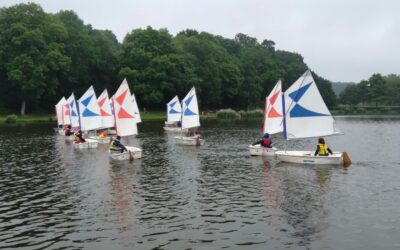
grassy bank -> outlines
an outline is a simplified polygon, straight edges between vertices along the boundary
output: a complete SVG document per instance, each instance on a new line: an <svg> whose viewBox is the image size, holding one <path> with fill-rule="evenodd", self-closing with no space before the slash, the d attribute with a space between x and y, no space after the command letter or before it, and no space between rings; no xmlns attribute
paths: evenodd
<svg viewBox="0 0 400 250"><path fill-rule="evenodd" d="M56 123L55 119L56 119L54 115L52 114L35 114L33 115L26 115L22 116L10 115L0 115L0 124L14 124L35 123ZM149 112L141 113L141 117L142 121L164 121L166 118L166 113L163 111L147 111ZM204 120L211 120L216 119L216 115L214 114L204 114L206 115L201 115L201 119Z"/></svg>

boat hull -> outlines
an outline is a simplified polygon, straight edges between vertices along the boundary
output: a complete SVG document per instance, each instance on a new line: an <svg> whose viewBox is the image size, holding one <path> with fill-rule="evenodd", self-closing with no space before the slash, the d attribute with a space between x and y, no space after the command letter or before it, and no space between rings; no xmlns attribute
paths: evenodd
<svg viewBox="0 0 400 250"><path fill-rule="evenodd" d="M339 152L335 152L331 155L327 156L314 156L314 151L276 151L275 154L278 160L278 161L285 162L300 164L319 165L342 165L343 163L343 153Z"/></svg>
<svg viewBox="0 0 400 250"><path fill-rule="evenodd" d="M93 148L97 148L98 146L98 142L96 140L90 139L86 139L86 142L82 143L74 143L74 148L79 149Z"/></svg>
<svg viewBox="0 0 400 250"><path fill-rule="evenodd" d="M99 143L102 144L106 144L110 143L110 137L107 137L101 138L97 136L94 136L89 138L95 140Z"/></svg>
<svg viewBox="0 0 400 250"><path fill-rule="evenodd" d="M120 161L124 160L128 160L130 159L130 155L129 152L122 152L122 153L109 150L109 157L115 160L120 160ZM136 147L126 146L127 150L131 152L133 159L138 159L142 158L142 149Z"/></svg>
<svg viewBox="0 0 400 250"><path fill-rule="evenodd" d="M203 139L196 139L200 136L198 135L196 136L189 137L181 136L175 136L175 138L176 144L180 145L191 146L199 146L196 144L198 144L197 140L200 140L200 145L203 145L204 141Z"/></svg>
<svg viewBox="0 0 400 250"><path fill-rule="evenodd" d="M188 129L182 129L178 127L163 127L164 129L164 131L172 133L187 133L188 131Z"/></svg>
<svg viewBox="0 0 400 250"><path fill-rule="evenodd" d="M260 156L271 157L275 156L275 152L277 151L277 148L274 147L270 148L266 147L262 147L262 146L258 144L259 145L249 145L249 149L251 157L252 156Z"/></svg>

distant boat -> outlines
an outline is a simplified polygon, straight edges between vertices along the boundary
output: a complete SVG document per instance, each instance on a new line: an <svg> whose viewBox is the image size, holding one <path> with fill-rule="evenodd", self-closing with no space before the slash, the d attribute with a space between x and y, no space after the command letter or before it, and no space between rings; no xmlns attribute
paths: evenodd
<svg viewBox="0 0 400 250"><path fill-rule="evenodd" d="M99 130L104 130L109 128L113 128L115 125L115 121L111 108L110 101L107 90L105 89L102 93L97 99L97 101L101 118L101 129ZM94 139L96 140L100 143L109 143L110 141L110 137L106 136L97 135L90 137L90 139Z"/></svg>
<svg viewBox="0 0 400 250"><path fill-rule="evenodd" d="M185 129L181 129L182 111L181 103L179 101L178 96L175 96L171 101L167 103L167 121L165 121L165 126L163 127L166 132L168 132L181 133L179 132L185 133L189 130Z"/></svg>
<svg viewBox="0 0 400 250"><path fill-rule="evenodd" d="M274 134L279 133L283 131L282 118L283 120L282 103L282 85L280 79L274 87L269 95L265 99L265 103L263 125L263 134L268 133L271 135ZM269 147L264 147L259 144L257 145L249 145L250 154L253 156L274 156L277 149L276 147L268 148Z"/></svg>
<svg viewBox="0 0 400 250"><path fill-rule="evenodd" d="M139 109L138 106L134 93L133 92L131 97L134 109L134 113L136 121L136 123L140 123L142 122Z"/></svg>
<svg viewBox="0 0 400 250"><path fill-rule="evenodd" d="M122 137L134 135L138 134L137 125L137 119L135 116L135 109L134 104L132 101L129 86L125 78L114 95L112 99L114 112L115 116L115 126L117 135ZM109 151L111 159L120 160L137 159L142 157L142 149L136 147L130 146L126 146L128 152L117 152Z"/></svg>
<svg viewBox="0 0 400 250"><path fill-rule="evenodd" d="M78 106L79 124L80 130L87 133L91 130L96 130L102 128L102 119L93 86L90 86L89 88L82 96L78 101ZM86 148L96 148L98 145L98 141L93 139L87 138L86 142L78 143L74 142L74 147L79 149Z"/></svg>
<svg viewBox="0 0 400 250"><path fill-rule="evenodd" d="M65 97L62 97L59 102L55 105L55 109L57 125L57 128L54 128L55 131L61 135L65 134L64 133L64 131L63 126L68 124L64 124L63 117L64 119L63 112L63 106L65 105L66 101Z"/></svg>
<svg viewBox="0 0 400 250"><path fill-rule="evenodd" d="M70 120L70 124L73 130L74 129L78 129L80 128L79 115L77 107L77 104L74 95L74 93L72 93L70 97L67 100L67 104L63 107L65 107L64 112L64 120L65 122L68 118Z"/></svg>
<svg viewBox="0 0 400 250"><path fill-rule="evenodd" d="M177 144L183 145L194 146L200 146L203 142L203 141L198 134L194 134L194 128L200 127L199 111L198 106L197 98L195 88L193 87L182 101L182 113L181 130L185 129L189 129L189 132L193 130L193 133L186 136L182 135L183 131L180 136L175 136L175 140Z"/></svg>
<svg viewBox="0 0 400 250"><path fill-rule="evenodd" d="M335 122L323 99L309 70L307 70L295 83L285 91L283 103L284 116L283 121L283 131L285 139L289 140L294 139L328 136L341 133L335 127ZM331 164L336 165L343 164L344 153L340 152L333 152L333 154L328 156L314 156L314 151L289 151L285 150L276 152L277 159L282 162L298 163L305 164ZM345 160L349 157L345 154Z"/></svg>

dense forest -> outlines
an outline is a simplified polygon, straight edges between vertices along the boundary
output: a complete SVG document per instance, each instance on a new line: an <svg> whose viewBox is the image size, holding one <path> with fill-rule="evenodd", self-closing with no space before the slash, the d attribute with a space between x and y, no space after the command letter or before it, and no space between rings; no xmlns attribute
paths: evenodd
<svg viewBox="0 0 400 250"><path fill-rule="evenodd" d="M165 29L156 30L150 27L143 29L135 29L128 33L121 44L111 31L95 29L85 23L72 11L61 11L55 14L46 13L38 4L31 3L17 5L0 9L0 113L28 112L33 113L49 113L53 111L54 105L62 96L68 97L73 91L78 98L92 84L98 94L106 87L111 95L116 90L123 78L127 79L141 107L148 109L164 109L166 103L177 93L181 99L191 87L195 85L199 98L201 110L213 110L221 108L248 109L261 107L265 96L279 79L283 80L284 90L308 69L300 54L275 49L275 43L267 39L260 42L255 38L239 33L232 39L190 29L181 32L174 36ZM337 105L337 99L330 82L314 73L315 80L326 103L331 107ZM393 76L381 77L374 75L369 81L372 89L381 84L380 79L386 83ZM349 87L342 95L342 100L349 102L349 96L360 91L358 85ZM379 92L371 92L368 96L369 100L379 101L376 96L382 94L378 87ZM376 77L379 83L373 82Z"/></svg>
<svg viewBox="0 0 400 250"><path fill-rule="evenodd" d="M381 74L373 74L368 80L364 80L356 84L352 84L346 87L346 88L340 95L340 103L345 104L351 105L370 106L400 106L400 75L391 74L386 76L382 76Z"/></svg>

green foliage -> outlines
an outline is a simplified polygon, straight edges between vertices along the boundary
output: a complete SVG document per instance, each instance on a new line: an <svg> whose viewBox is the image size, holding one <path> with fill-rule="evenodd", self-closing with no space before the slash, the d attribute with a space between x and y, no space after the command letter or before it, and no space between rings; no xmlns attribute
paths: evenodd
<svg viewBox="0 0 400 250"><path fill-rule="evenodd" d="M345 104L357 105L370 106L372 105L377 106L383 106L387 105L389 106L400 105L400 76L392 74L387 76L383 76L379 74L373 74L368 80L364 80L357 84L350 85L341 93L340 98L340 103Z"/></svg>
<svg viewBox="0 0 400 250"><path fill-rule="evenodd" d="M29 110L52 112L54 103L62 96L68 97L72 91L77 98L92 84L99 93L106 87L111 95L118 87L123 78L127 78L140 106L153 109L161 109L176 94L182 99L191 87L195 85L201 110L225 108L229 107L246 110L261 107L265 97L280 78L283 82L284 90L308 69L300 54L276 50L274 41L264 39L261 43L255 38L239 33L232 39L188 29L173 36L165 29L156 30L150 27L143 29L135 29L128 33L120 45L112 31L93 29L91 25L86 24L72 11L61 11L55 15L45 13L38 4L28 3L0 9L0 89L1 110L15 111L22 102L27 101ZM329 81L319 77L314 73L320 91L328 106L336 106L336 99ZM382 83L380 77L374 77L371 84L379 90ZM263 117L258 113L244 112L242 117ZM396 77L390 77L391 86L396 89L398 85ZM369 95L365 97L380 103L379 96ZM390 99L394 104L399 97L391 92Z"/></svg>
<svg viewBox="0 0 400 250"><path fill-rule="evenodd" d="M218 111L217 112L216 114L218 119L239 119L240 117L239 113L231 109L222 109Z"/></svg>
<svg viewBox="0 0 400 250"><path fill-rule="evenodd" d="M257 110L244 111L240 111L239 113L242 119L261 119L263 116L263 110L259 109L255 109Z"/></svg>
<svg viewBox="0 0 400 250"><path fill-rule="evenodd" d="M17 122L17 116L13 114L12 115L8 115L5 119L5 123L9 124L13 124Z"/></svg>
<svg viewBox="0 0 400 250"><path fill-rule="evenodd" d="M67 36L66 31L62 24L51 15L45 13L39 5L31 3L27 4L20 4L7 8L0 9L0 72L3 72L4 76L2 80L2 84L9 85L11 90L15 93L19 93L15 96L20 102L30 101L34 101L44 96L54 95L59 84L57 74L64 69L69 67L71 61L65 54L62 41Z"/></svg>

